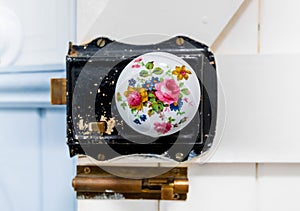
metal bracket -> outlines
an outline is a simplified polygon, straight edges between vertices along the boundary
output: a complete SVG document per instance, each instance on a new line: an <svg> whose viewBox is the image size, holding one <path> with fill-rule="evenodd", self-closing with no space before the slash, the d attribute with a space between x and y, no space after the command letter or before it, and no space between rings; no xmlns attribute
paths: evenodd
<svg viewBox="0 0 300 211"><path fill-rule="evenodd" d="M186 200L189 186L187 175L187 167L179 167L171 169L164 167L105 167L105 171L97 166L77 166L77 176L74 178L72 183L73 187L77 193L77 198L84 199L144 199L167 200ZM153 172L159 170L166 173L151 178L131 179L129 178L134 178L142 172ZM126 178L119 177L107 172L112 172L117 171L122 172L128 177Z"/></svg>
<svg viewBox="0 0 300 211"><path fill-rule="evenodd" d="M66 103L66 98L67 94L66 89L66 78L52 78L50 82L50 88L51 104L54 105L65 105Z"/></svg>

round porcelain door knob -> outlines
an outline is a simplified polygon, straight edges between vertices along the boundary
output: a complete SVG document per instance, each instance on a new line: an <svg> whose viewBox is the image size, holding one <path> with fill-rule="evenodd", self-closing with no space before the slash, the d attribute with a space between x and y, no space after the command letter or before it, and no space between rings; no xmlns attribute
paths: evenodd
<svg viewBox="0 0 300 211"><path fill-rule="evenodd" d="M184 128L193 118L197 111L200 101L201 92L199 82L195 72L189 64L179 57L169 53L161 52L154 52L141 55L131 61L124 69L120 75L116 86L115 97L118 111L125 122L134 130L142 134L153 137L157 137L169 135L177 132Z"/></svg>

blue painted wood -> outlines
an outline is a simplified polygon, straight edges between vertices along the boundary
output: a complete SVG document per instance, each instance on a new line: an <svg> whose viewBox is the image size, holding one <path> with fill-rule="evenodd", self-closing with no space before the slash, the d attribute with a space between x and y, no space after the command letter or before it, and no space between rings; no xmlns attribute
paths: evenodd
<svg viewBox="0 0 300 211"><path fill-rule="evenodd" d="M75 174L75 159L69 158L67 146L65 143L65 109L59 108L41 108L37 109L19 108L0 108L0 143L2 148L0 156L0 164L1 168L0 181L0 211L17 211L21 210L40 211L48 211L57 210L72 211L76 210L76 205L75 194L71 186L71 181Z"/></svg>
<svg viewBox="0 0 300 211"><path fill-rule="evenodd" d="M50 72L23 74L25 73L0 74L0 108L6 107L13 108L11 107L28 108L39 108L52 107L50 104L50 78L64 78L66 73L62 70L54 70Z"/></svg>
<svg viewBox="0 0 300 211"><path fill-rule="evenodd" d="M57 210L72 211L76 209L76 198L75 193L71 185L72 180L75 175L75 159L70 159L67 146L65 142L66 133L65 128L65 109L40 109L41 125L41 138L42 152L41 156L42 162L42 191L43 211L50 211Z"/></svg>
<svg viewBox="0 0 300 211"><path fill-rule="evenodd" d="M0 162L1 169L0 180L0 210L18 211L20 210L41 211L42 206L41 201L41 196L42 190L40 185L42 180L41 175L41 162L39 150L39 140L38 131L40 130L38 113L36 109L0 109L0 143L1 147Z"/></svg>

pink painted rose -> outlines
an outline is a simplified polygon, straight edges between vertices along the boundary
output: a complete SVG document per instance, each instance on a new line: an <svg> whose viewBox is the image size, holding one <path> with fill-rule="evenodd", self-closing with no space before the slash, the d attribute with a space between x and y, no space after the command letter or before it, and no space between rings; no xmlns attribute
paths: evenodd
<svg viewBox="0 0 300 211"><path fill-rule="evenodd" d="M132 68L139 68L142 67L138 64L134 64L133 63Z"/></svg>
<svg viewBox="0 0 300 211"><path fill-rule="evenodd" d="M180 93L180 89L175 80L173 79L165 79L165 80L161 82L156 84L155 87L157 91L156 90L155 94L158 99L166 104L171 104L178 101L178 98Z"/></svg>
<svg viewBox="0 0 300 211"><path fill-rule="evenodd" d="M142 101L142 97L138 91L132 91L134 92L129 92L131 93L127 96L127 100L130 107L131 105L131 107L140 105Z"/></svg>
<svg viewBox="0 0 300 211"><path fill-rule="evenodd" d="M154 123L154 128L157 132L161 134L165 134L165 133L169 132L172 126L169 122L167 122L161 123L158 122Z"/></svg>
<svg viewBox="0 0 300 211"><path fill-rule="evenodd" d="M141 62L142 60L141 56L140 58L135 59L134 62Z"/></svg>

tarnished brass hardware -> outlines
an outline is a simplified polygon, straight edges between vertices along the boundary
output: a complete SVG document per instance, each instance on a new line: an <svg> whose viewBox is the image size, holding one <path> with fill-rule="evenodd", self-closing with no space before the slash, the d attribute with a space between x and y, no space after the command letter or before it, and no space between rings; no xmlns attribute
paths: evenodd
<svg viewBox="0 0 300 211"><path fill-rule="evenodd" d="M65 105L66 103L66 95L67 97L66 88L66 79L64 78L52 78L50 82L50 88L51 104L56 105Z"/></svg>
<svg viewBox="0 0 300 211"><path fill-rule="evenodd" d="M182 37L178 37L176 40L176 44L180 46L184 44L184 39Z"/></svg>
<svg viewBox="0 0 300 211"><path fill-rule="evenodd" d="M77 57L77 53L73 47L73 46L72 42L69 42L69 46L68 55L73 57Z"/></svg>
<svg viewBox="0 0 300 211"><path fill-rule="evenodd" d="M84 173L87 174L89 174L91 171L89 167L85 167L84 169Z"/></svg>
<svg viewBox="0 0 300 211"><path fill-rule="evenodd" d="M119 178L101 178L81 177L76 177L73 181L73 186L76 192L105 192L108 190L119 193L132 193L141 192L142 190L142 181L140 180L131 179Z"/></svg>
<svg viewBox="0 0 300 211"><path fill-rule="evenodd" d="M162 185L161 190L161 199L164 200L172 200L174 195L174 188L170 185Z"/></svg>
<svg viewBox="0 0 300 211"><path fill-rule="evenodd" d="M73 187L77 193L77 197L85 199L87 195L91 198L112 198L116 196L123 199L144 199L167 200L186 200L189 186L187 175L187 168L183 167L172 169L165 168L161 167L109 167L110 169L114 168L114 170L119 169L121 173L128 172L128 178L119 177L109 173L97 166L77 166L77 176L74 178L72 183ZM157 171L157 168L162 170L166 169L164 174L150 178L136 179L131 179L130 175L133 176L140 171ZM89 175L84 172L86 168L90 169Z"/></svg>
<svg viewBox="0 0 300 211"><path fill-rule="evenodd" d="M106 43L105 39L100 38L97 42L97 46L100 47L104 47Z"/></svg>
<svg viewBox="0 0 300 211"><path fill-rule="evenodd" d="M91 132L95 132L104 133L106 130L106 122L102 121L98 122L93 122L89 123L89 131Z"/></svg>

